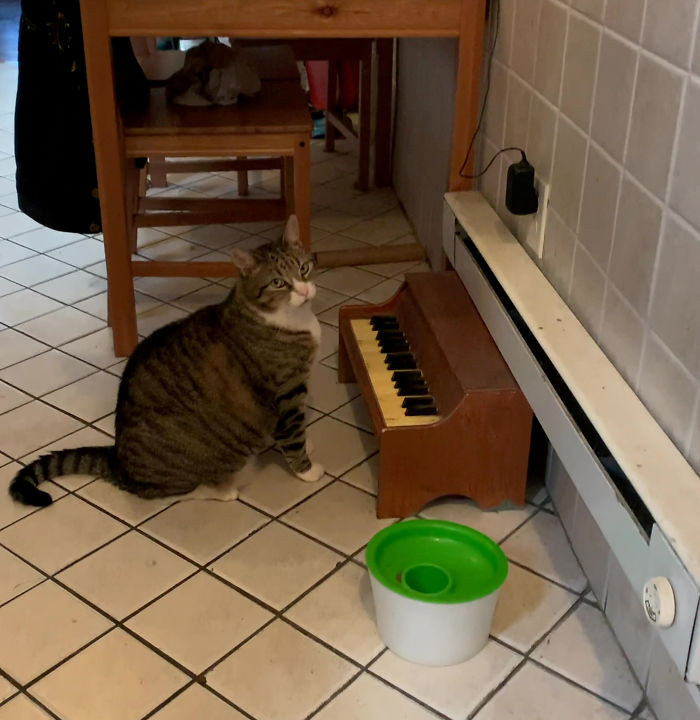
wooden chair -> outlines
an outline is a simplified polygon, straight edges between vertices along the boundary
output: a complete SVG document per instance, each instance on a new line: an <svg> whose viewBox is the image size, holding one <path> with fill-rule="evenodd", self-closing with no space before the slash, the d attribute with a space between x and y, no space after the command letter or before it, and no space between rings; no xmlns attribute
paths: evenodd
<svg viewBox="0 0 700 720"><path fill-rule="evenodd" d="M145 261L133 259L139 228L278 220L282 223L292 211L298 215L302 240L308 247L310 238L310 152L311 120L305 97L300 85L293 56L288 48L278 47L272 50L277 57L286 52L294 72L290 77L288 64L282 63L283 72L274 72L274 64L261 48L267 64L261 78L261 90L255 98L242 98L237 105L224 107L184 107L167 102L164 86L151 88L147 107L120 107L119 140L125 197L124 210L125 236L116 236L105 226L104 231L109 293L109 321L113 329L115 354L128 355L137 343L135 307L133 301L133 278L140 276L167 276L210 277L235 275L237 271L231 262ZM145 195L143 177L146 159L154 159L159 173L234 170L244 174L253 169L279 169L281 176L280 198L195 198Z"/></svg>

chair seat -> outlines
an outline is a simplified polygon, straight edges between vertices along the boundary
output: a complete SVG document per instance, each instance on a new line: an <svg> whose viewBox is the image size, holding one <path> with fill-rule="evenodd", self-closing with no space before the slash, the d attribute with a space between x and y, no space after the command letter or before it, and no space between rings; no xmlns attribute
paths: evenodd
<svg viewBox="0 0 700 720"><path fill-rule="evenodd" d="M164 88L152 88L150 94L150 103L143 109L123 108L124 133L128 153L129 147L129 137L135 136L220 134L225 135L296 133L306 134L311 132L312 123L306 99L297 79L284 80L262 80L260 93L252 98L241 98L237 104L230 106L212 106L196 107L175 105L167 102Z"/></svg>

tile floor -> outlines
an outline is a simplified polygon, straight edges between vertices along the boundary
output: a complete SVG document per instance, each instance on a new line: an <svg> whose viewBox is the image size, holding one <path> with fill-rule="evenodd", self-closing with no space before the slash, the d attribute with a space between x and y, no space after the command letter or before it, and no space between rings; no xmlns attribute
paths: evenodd
<svg viewBox="0 0 700 720"><path fill-rule="evenodd" d="M240 473L241 498L234 503L142 501L88 477L64 477L47 486L56 503L39 511L16 505L0 491L0 719L133 720L254 719L261 720L426 720L433 718L492 720L609 720L651 717L635 679L589 589L545 492L534 487L526 507L483 513L466 501L437 502L422 515L459 521L482 530L500 543L512 562L487 647L473 661L451 668L426 668L407 663L385 649L376 631L362 550L374 532L391 522L374 518L377 448L355 386L336 384L337 308L343 303L380 301L398 289L403 272L421 266L402 264L331 270L320 275L316 309L323 324L322 348L310 387L309 435L328 474L314 486L293 479L270 450ZM19 467L47 449L110 442L118 381L124 362L113 357L106 319L105 275L101 239L52 232L19 213L13 184L12 129L14 65L0 65L0 274L0 483L4 486ZM411 230L390 189L361 194L352 189L356 159L341 153L327 156L317 142L313 147L313 244L316 250L407 241ZM279 226L264 224L145 231L138 241L143 259L178 257L221 258L233 244L252 246L278 234ZM145 335L162 324L224 297L230 283L195 279L143 279L138 281L139 331ZM166 192L224 196L235 191L235 177L224 175L178 177ZM264 172L250 177L257 195L275 189L276 178Z"/></svg>

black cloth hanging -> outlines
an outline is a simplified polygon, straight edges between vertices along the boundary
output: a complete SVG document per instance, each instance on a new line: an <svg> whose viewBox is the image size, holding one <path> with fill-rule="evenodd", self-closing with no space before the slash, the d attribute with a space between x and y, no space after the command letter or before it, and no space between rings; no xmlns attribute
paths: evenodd
<svg viewBox="0 0 700 720"><path fill-rule="evenodd" d="M80 0L22 0L18 54L19 64L17 97L15 111L15 132L16 184L20 209L39 223L56 230L83 233L96 233L102 231L80 14ZM147 82L134 55L129 38L116 38L112 40L117 94L121 101L144 103L148 96Z"/></svg>

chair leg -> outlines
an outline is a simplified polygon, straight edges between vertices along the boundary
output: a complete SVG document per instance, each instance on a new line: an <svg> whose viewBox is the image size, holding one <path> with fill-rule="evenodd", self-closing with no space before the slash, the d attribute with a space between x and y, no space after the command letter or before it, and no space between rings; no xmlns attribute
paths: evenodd
<svg viewBox="0 0 700 720"><path fill-rule="evenodd" d="M324 148L326 152L333 152L335 148L335 140L336 130L334 126L328 119L328 114L335 111L337 103L337 81L338 67L336 61L328 60L328 67L327 92L327 105L325 125L325 139Z"/></svg>
<svg viewBox="0 0 700 720"><path fill-rule="evenodd" d="M237 170L237 186L238 196L247 196L249 193L248 174L247 170ZM240 157L237 159L244 159L246 158Z"/></svg>
<svg viewBox="0 0 700 720"><path fill-rule="evenodd" d="M137 211L141 185L145 170L137 167L133 160L127 160L125 172L126 178L125 188L126 210L126 214L129 250L131 254L135 254L137 250L137 226L135 220L135 215Z"/></svg>
<svg viewBox="0 0 700 720"><path fill-rule="evenodd" d="M294 170L294 159L289 156L283 156L282 161L281 177L282 179L282 196L285 198L286 212L288 216L294 212L295 205Z"/></svg>
<svg viewBox="0 0 700 720"><path fill-rule="evenodd" d="M166 162L164 156L152 156L148 162L148 174L150 175L151 183L151 187L164 188L168 186L166 170Z"/></svg>
<svg viewBox="0 0 700 720"><path fill-rule="evenodd" d="M361 76L359 110L360 117L359 138L360 155L357 188L362 191L367 191L369 187L370 155L371 115L371 87L372 67L370 50L361 61Z"/></svg>
<svg viewBox="0 0 700 720"><path fill-rule="evenodd" d="M293 159L295 210L299 223L301 240L306 249L310 248L310 193L311 189L310 176L311 165L310 160L310 137L297 141Z"/></svg>

